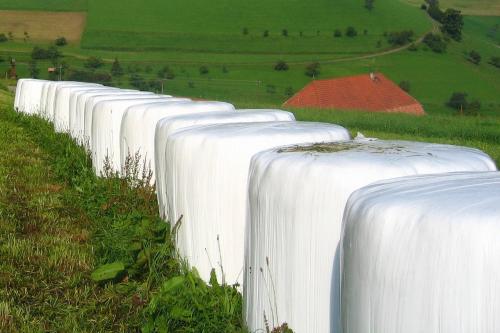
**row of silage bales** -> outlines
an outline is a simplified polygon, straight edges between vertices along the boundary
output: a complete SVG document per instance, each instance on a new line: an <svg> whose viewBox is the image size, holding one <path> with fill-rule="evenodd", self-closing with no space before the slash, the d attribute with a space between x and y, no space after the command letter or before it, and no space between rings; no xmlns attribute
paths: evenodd
<svg viewBox="0 0 500 333"><path fill-rule="evenodd" d="M155 151L156 186L160 216L164 219L168 219L168 199L169 193L167 192L166 181L166 143L168 138L176 132L189 128L220 124L243 123L251 123L285 121L294 121L295 117L292 113L280 110L270 109L241 109L236 112L218 112L186 114L187 113L173 117L164 118L159 121L156 128L154 145Z"/></svg>
<svg viewBox="0 0 500 333"><path fill-rule="evenodd" d="M374 332L395 333L403 332L412 333L468 333L472 332L491 333L500 332L500 222L500 174L496 172L481 173L447 174L433 176L411 177L385 181L360 189L351 196L346 208L342 245L342 327L344 333Z"/></svg>
<svg viewBox="0 0 500 333"><path fill-rule="evenodd" d="M102 175L106 168L110 168L111 171L119 173L121 172L120 134L123 117L127 110L133 106L144 105L154 103L165 103L169 104L176 100L170 96L154 94L131 98L125 98L101 101L95 105L92 111L92 121L90 141L92 156L92 162L97 175ZM142 131L143 129L138 123L138 130ZM105 165L106 159L110 165Z"/></svg>
<svg viewBox="0 0 500 333"><path fill-rule="evenodd" d="M356 140L337 143L293 146L271 150L256 155L252 161L249 180L249 216L244 291L246 321L252 331L265 329L264 313L269 321L275 324L286 321L296 332L340 332L340 253L339 246L344 208L352 192L375 181L411 175L430 174L464 171L485 171L496 170L494 162L485 154L475 149L454 146L400 141L386 141L361 138ZM379 329L351 331L353 332L387 332Z"/></svg>
<svg viewBox="0 0 500 333"><path fill-rule="evenodd" d="M121 154L120 159L122 169L126 165L126 161L132 159L137 165L137 173L140 175L151 175L151 184L154 184L156 180L155 153L155 134L157 123L161 120L166 120L179 115L186 114L195 114L199 115L204 113L221 112L234 112L235 110L232 104L222 102L200 101L192 101L186 98L172 98L169 103L157 103L136 105L128 108L123 117L120 133L120 150ZM161 145L165 143L160 142L157 144ZM141 129L139 132L137 128Z"/></svg>
<svg viewBox="0 0 500 333"><path fill-rule="evenodd" d="M346 140L350 138L348 131L342 127L330 124L288 121L260 123L241 123L207 126L180 131L167 138L166 153L166 178L164 182L167 187L169 221L177 221L183 216L181 225L177 232L177 245L180 253L192 266L196 267L202 278L208 281L213 268L219 279L230 284L241 283L244 257L245 225L247 210L247 189L250 160L255 153L274 147L296 143Z"/></svg>
<svg viewBox="0 0 500 333"><path fill-rule="evenodd" d="M132 98L147 95L155 95L152 93L144 92L133 90L112 89L108 91L108 90L96 92L86 92L77 97L77 107L75 111L75 117L74 130L77 135L77 141L89 151L90 151L90 144L92 129L92 120L93 110L97 104L101 101L124 98Z"/></svg>
<svg viewBox="0 0 500 333"><path fill-rule="evenodd" d="M88 89L84 88L73 91L70 96L69 108L68 112L69 124L69 133L74 140L79 144L82 144L83 140L84 114L83 112L86 100L91 96L108 93L127 92L134 91L132 90L127 90L111 87L104 86L100 87L93 87Z"/></svg>
<svg viewBox="0 0 500 333"><path fill-rule="evenodd" d="M88 90L94 88L103 87L102 85L89 83L87 84L83 83L79 84L61 85L56 88L56 97L54 100L54 118L53 120L55 132L69 132L69 118L70 102L70 98L73 92L78 91L83 89Z"/></svg>

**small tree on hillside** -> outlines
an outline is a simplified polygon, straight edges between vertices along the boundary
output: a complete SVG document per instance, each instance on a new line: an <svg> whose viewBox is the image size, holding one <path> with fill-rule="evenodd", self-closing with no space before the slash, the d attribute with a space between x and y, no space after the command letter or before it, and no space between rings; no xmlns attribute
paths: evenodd
<svg viewBox="0 0 500 333"><path fill-rule="evenodd" d="M166 79L170 80L175 78L175 74L172 69L168 66L164 66L158 71L157 75L159 78Z"/></svg>
<svg viewBox="0 0 500 333"><path fill-rule="evenodd" d="M249 31L248 32L248 28L244 27L242 30L243 35L248 35Z"/></svg>
<svg viewBox="0 0 500 333"><path fill-rule="evenodd" d="M67 45L67 41L65 37L60 37L55 40L55 45L58 46L63 46Z"/></svg>
<svg viewBox="0 0 500 333"><path fill-rule="evenodd" d="M479 100L473 100L470 104L467 100L467 94L463 92L454 92L450 98L446 105L454 109L461 114L470 115L477 115L481 107L481 104Z"/></svg>
<svg viewBox="0 0 500 333"><path fill-rule="evenodd" d="M31 78L37 79L39 76L40 70L37 66L37 62L34 60L32 60L29 62L28 69L30 73Z"/></svg>
<svg viewBox="0 0 500 333"><path fill-rule="evenodd" d="M285 61L281 60L277 62L274 67L274 70L279 71L287 71L289 68L288 64Z"/></svg>
<svg viewBox="0 0 500 333"><path fill-rule="evenodd" d="M123 69L118 59L116 58L115 58L112 64L111 71L112 76L121 77L124 73Z"/></svg>
<svg viewBox="0 0 500 333"><path fill-rule="evenodd" d="M491 57L489 62L488 63L498 68L500 68L500 56L493 56L495 57Z"/></svg>
<svg viewBox="0 0 500 333"><path fill-rule="evenodd" d="M293 96L294 92L293 88L290 86L286 88L285 89L284 93L286 97L290 97Z"/></svg>
<svg viewBox="0 0 500 333"><path fill-rule="evenodd" d="M447 45L446 43L440 35L431 33L429 33L423 38L423 43L427 45L431 50L437 53L442 53L446 51Z"/></svg>
<svg viewBox="0 0 500 333"><path fill-rule="evenodd" d="M202 66L199 67L199 72L201 75L205 75L209 73L209 70L207 66L202 65Z"/></svg>
<svg viewBox="0 0 500 333"><path fill-rule="evenodd" d="M320 73L320 65L318 62L314 62L314 63L309 64L306 68L305 74L310 77L317 77Z"/></svg>
<svg viewBox="0 0 500 333"><path fill-rule="evenodd" d="M441 19L442 26L441 27L442 32L448 34L453 40L460 41L462 37L462 29L464 24L463 20L463 16L462 16L460 11L453 9L447 9L444 13Z"/></svg>
<svg viewBox="0 0 500 333"><path fill-rule="evenodd" d="M8 40L7 36L3 33L0 33L0 42L7 42Z"/></svg>
<svg viewBox="0 0 500 333"><path fill-rule="evenodd" d="M340 29L336 29L334 32L333 36L336 38L338 38L342 36L342 33Z"/></svg>
<svg viewBox="0 0 500 333"><path fill-rule="evenodd" d="M288 30L287 29L283 29L282 32L282 36L287 37L288 37Z"/></svg>
<svg viewBox="0 0 500 333"><path fill-rule="evenodd" d="M369 10L370 12L374 7L374 0L365 0L365 8Z"/></svg>
<svg viewBox="0 0 500 333"><path fill-rule="evenodd" d="M357 36L357 32L355 28L351 26L350 26L348 27L347 28L345 34L348 37L353 37Z"/></svg>
<svg viewBox="0 0 500 333"><path fill-rule="evenodd" d="M481 56L477 51L473 50L469 52L468 57L467 59L474 64L477 65L481 62Z"/></svg>
<svg viewBox="0 0 500 333"><path fill-rule="evenodd" d="M263 33L263 37L267 38L269 35L269 31L267 30L266 29Z"/></svg>
<svg viewBox="0 0 500 333"><path fill-rule="evenodd" d="M87 59L84 65L86 68L91 69L96 69L101 67L105 64L104 63L102 59L98 57L92 56Z"/></svg>

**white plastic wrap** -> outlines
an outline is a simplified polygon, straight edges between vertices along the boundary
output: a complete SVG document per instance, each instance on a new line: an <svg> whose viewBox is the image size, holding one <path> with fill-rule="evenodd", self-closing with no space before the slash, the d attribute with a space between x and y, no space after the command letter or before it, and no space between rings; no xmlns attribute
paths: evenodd
<svg viewBox="0 0 500 333"><path fill-rule="evenodd" d="M168 119L183 114L202 113L220 111L234 111L234 107L231 104L222 102L194 102L185 98L171 98L168 103L163 103L140 105L131 107L126 111L121 125L120 142L121 165L124 166L127 156L134 156L139 153L140 158L138 169L139 174L142 174L144 165L152 174L151 183L156 182L155 173L155 132L157 123L162 119Z"/></svg>
<svg viewBox="0 0 500 333"><path fill-rule="evenodd" d="M252 159L249 182L249 200L248 246L245 256L245 275L244 292L246 320L251 331L265 329L264 313L271 324L278 325L286 321L295 332L340 332L340 302L339 293L340 283L339 244L343 214L346 202L353 191L378 180L411 175L463 171L483 171L496 170L494 162L485 154L475 149L445 145L399 141L384 141L363 139L339 143L276 149L258 154ZM376 329L355 332L388 332Z"/></svg>
<svg viewBox="0 0 500 333"><path fill-rule="evenodd" d="M250 162L253 155L263 150L287 144L343 140L349 139L349 132L342 127L330 124L297 122L244 123L217 125L193 128L175 133L167 139L166 158L166 181L169 205L169 221L177 221L183 215L182 223L177 236L178 245L181 255L185 257L191 265L197 268L202 278L208 281L211 269L215 268L219 278L231 284L242 281L248 185L248 174Z"/></svg>
<svg viewBox="0 0 500 333"><path fill-rule="evenodd" d="M378 183L355 192L349 200L345 213L342 246L342 323L343 333L375 332L394 333L472 333L500 333L500 222L500 173L492 172L402 178Z"/></svg>
<svg viewBox="0 0 500 333"><path fill-rule="evenodd" d="M80 84L62 85L57 87L56 89L54 101L54 128L56 132L69 132L69 121L70 97L72 92L84 88L90 90L91 88L104 87L100 84L86 83L82 83Z"/></svg>
<svg viewBox="0 0 500 333"><path fill-rule="evenodd" d="M106 93L104 92L130 91L116 88L109 87L103 86L89 89L85 88L80 88L74 91L70 94L69 105L69 132L72 137L78 142L80 142L79 138L83 136L83 125L84 121L83 112L78 113L78 108L83 109L82 105L85 105L86 98L99 94Z"/></svg>
<svg viewBox="0 0 500 333"><path fill-rule="evenodd" d="M82 109L82 103L78 103L77 108L77 121L83 118L83 134L81 140L85 147L87 147L89 151L91 146L92 123L93 115L93 111L95 107L99 102L106 101L118 100L123 99L135 99L147 96L154 98L158 95L151 93L135 91L131 92L125 92L119 91L117 92L108 92L101 94L94 95L87 98L86 99Z"/></svg>
<svg viewBox="0 0 500 333"><path fill-rule="evenodd" d="M18 83L16 89L16 94L15 98L14 107L17 111L28 114L34 114L36 115L40 113L41 108L42 90L45 83L50 81L31 79L21 79Z"/></svg>
<svg viewBox="0 0 500 333"><path fill-rule="evenodd" d="M202 114L198 113L185 115L180 115L170 118L164 118L158 122L155 133L155 162L156 186L160 216L166 220L168 217L167 191L165 182L166 166L166 146L167 138L174 133L189 127L210 125L215 124L241 123L256 122L285 121L294 121L295 117L292 113L280 110L262 109L247 109L234 112L213 112Z"/></svg>
<svg viewBox="0 0 500 333"><path fill-rule="evenodd" d="M106 160L109 160L109 166L112 171L121 172L120 149L120 134L122 118L128 108L136 105L159 102L165 102L171 99L171 97L159 95L144 95L144 96L133 98L125 98L113 100L105 100L96 104L92 111L92 115L91 136L90 143L93 166L97 175L103 175Z"/></svg>
<svg viewBox="0 0 500 333"><path fill-rule="evenodd" d="M70 86L80 86L84 83L79 82L67 81L50 81L46 83L42 89L42 100L44 104L41 109L41 116L48 120L48 121L53 122L54 120L54 115L56 96L57 88L65 86L69 87Z"/></svg>

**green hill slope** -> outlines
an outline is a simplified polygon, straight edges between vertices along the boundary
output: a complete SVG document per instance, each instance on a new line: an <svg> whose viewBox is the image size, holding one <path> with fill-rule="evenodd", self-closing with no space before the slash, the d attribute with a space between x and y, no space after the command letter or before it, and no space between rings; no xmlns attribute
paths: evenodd
<svg viewBox="0 0 500 333"><path fill-rule="evenodd" d="M0 0L0 9L15 10L34 10L57 11L85 11L87 7L87 0Z"/></svg>
<svg viewBox="0 0 500 333"><path fill-rule="evenodd" d="M408 29L414 30L416 34L421 34L430 29L431 24L424 13L405 3L392 0L377 0L372 11L365 9L363 0L313 0L307 1L291 0L256 0L252 1L234 0L169 0L127 1L126 7L122 0L89 0L88 26L81 45L87 48L130 49L162 49L213 52L242 53L361 53L375 49L377 41L381 39L384 32ZM333 38L333 32L337 29L344 31L349 26L355 27L358 33L357 38ZM282 36L282 29L287 29L289 37ZM262 37L265 30L269 30L269 38ZM243 34L243 28L248 28L248 35Z"/></svg>

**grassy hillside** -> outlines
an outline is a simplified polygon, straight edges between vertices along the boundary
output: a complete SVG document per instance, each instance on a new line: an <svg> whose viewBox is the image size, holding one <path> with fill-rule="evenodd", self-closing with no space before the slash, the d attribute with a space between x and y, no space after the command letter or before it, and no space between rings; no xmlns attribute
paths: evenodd
<svg viewBox="0 0 500 333"><path fill-rule="evenodd" d="M126 7L121 0L89 0L89 12L87 29L83 39L82 45L89 48L150 49L190 50L214 52L259 53L347 53L366 52L374 49L377 41L384 31L412 29L418 34L430 29L430 23L423 13L404 3L390 0L378 0L372 12L365 9L363 0L322 0L300 1L278 0L269 1L263 0L248 1L238 0L222 0L218 1L198 0L150 0L146 2L137 0L128 1ZM334 29L345 30L349 25L356 28L360 36L354 39L346 38L333 38ZM283 29L288 29L289 38L281 35ZM269 37L263 38L264 30L269 30ZM248 28L248 35L243 35L243 28Z"/></svg>
<svg viewBox="0 0 500 333"><path fill-rule="evenodd" d="M0 0L0 9L30 10L62 11L83 11L87 9L87 0Z"/></svg>

